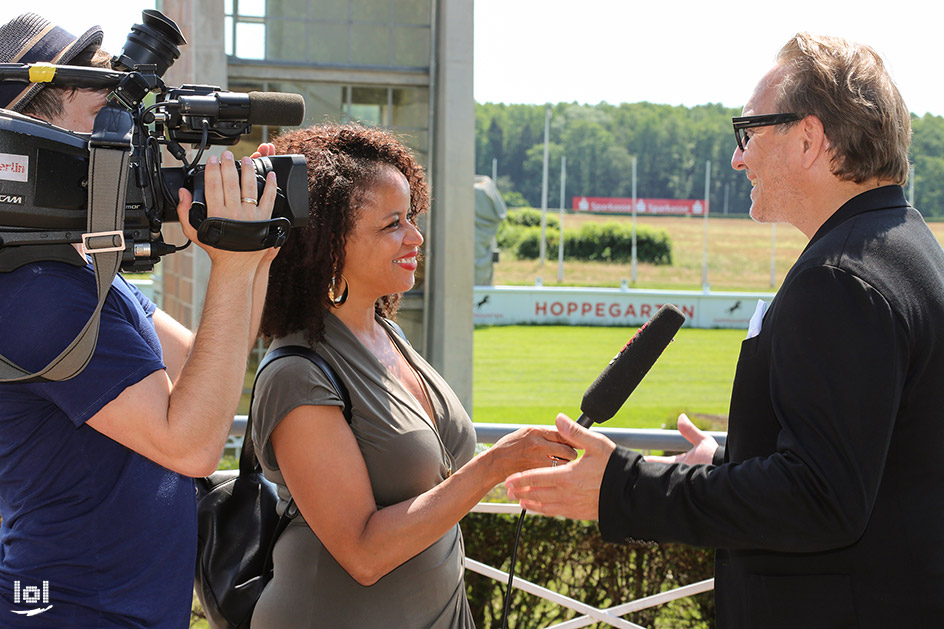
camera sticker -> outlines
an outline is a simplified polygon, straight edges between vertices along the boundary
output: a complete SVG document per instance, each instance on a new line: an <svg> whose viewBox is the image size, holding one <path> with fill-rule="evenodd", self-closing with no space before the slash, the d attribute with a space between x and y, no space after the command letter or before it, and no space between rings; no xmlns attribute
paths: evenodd
<svg viewBox="0 0 944 629"><path fill-rule="evenodd" d="M29 157L25 155L20 155L0 153L0 180L23 182L28 182L28 167Z"/></svg>

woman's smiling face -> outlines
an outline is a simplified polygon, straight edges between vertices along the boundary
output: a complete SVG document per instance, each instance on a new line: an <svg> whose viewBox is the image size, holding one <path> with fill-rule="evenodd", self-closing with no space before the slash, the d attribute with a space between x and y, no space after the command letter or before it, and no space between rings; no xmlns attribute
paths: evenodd
<svg viewBox="0 0 944 629"><path fill-rule="evenodd" d="M351 295L365 298L371 303L380 297L409 290L413 287L418 263L417 257L423 238L417 227L408 220L411 204L410 187L405 176L394 168L384 165L369 190L364 193L353 229L346 242L344 267L342 273L350 286Z"/></svg>

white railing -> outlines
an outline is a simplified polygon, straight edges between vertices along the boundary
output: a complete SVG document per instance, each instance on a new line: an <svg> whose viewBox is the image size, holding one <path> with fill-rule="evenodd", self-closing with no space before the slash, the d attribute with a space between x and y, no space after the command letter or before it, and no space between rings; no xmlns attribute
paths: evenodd
<svg viewBox="0 0 944 629"><path fill-rule="evenodd" d="M657 594L603 609L585 603L515 576L511 585L516 588L576 612L581 615L570 620L549 626L544 629L574 629L601 622L615 627L629 629L647 629L621 618L621 616L714 589L714 579L708 579ZM675 430L627 429L595 427L591 429L605 435L619 445L638 450L686 451L690 444ZM484 423L475 423L477 442L486 444L495 443L503 436L523 427L523 425ZM466 569L503 583L509 581L507 573L467 557L465 561ZM476 513L517 514L521 512L519 505L506 503L479 503L472 511ZM226 448L239 450L246 424L246 416L236 416ZM720 444L724 444L727 435L722 432L709 432Z"/></svg>
<svg viewBox="0 0 944 629"><path fill-rule="evenodd" d="M601 426L594 426L591 430L603 434L619 445L633 449L647 451L655 450L680 452L688 449L690 445L676 430L608 428ZM496 442L502 437L528 425L514 424L484 423L474 422L477 444L491 444ZM245 415L237 415L231 427L227 448L239 448L247 419ZM719 444L724 445L726 438L726 432L706 432L713 436Z"/></svg>

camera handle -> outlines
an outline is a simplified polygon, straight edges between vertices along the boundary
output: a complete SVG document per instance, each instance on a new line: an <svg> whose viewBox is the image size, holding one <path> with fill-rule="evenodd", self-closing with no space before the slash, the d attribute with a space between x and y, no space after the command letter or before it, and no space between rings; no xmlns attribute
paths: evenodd
<svg viewBox="0 0 944 629"><path fill-rule="evenodd" d="M288 218L280 217L262 221L244 221L215 217L211 217L203 220L200 224L197 235L200 242L216 248L231 251L257 251L272 247L280 247L286 240L292 225Z"/></svg>
<svg viewBox="0 0 944 629"><path fill-rule="evenodd" d="M125 246L123 231L128 169L132 150L133 117L127 110L106 106L97 114L89 143L90 152L87 232L82 235L82 248L92 259L98 295L97 305L86 324L69 346L43 368L34 373L24 369L5 357L0 356L0 382L31 382L68 380L82 371L90 360L97 343L101 312L107 295L119 268Z"/></svg>

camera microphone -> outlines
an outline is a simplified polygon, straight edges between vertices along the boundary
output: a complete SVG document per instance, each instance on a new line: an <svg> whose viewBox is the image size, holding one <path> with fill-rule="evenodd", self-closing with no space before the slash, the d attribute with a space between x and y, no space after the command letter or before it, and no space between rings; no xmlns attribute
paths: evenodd
<svg viewBox="0 0 944 629"><path fill-rule="evenodd" d="M200 95L181 95L177 97L180 115L203 117L220 120L246 121L252 125L295 126L299 125L304 121L305 105L303 97L298 94L274 92L261 92L255 91L250 93L226 92L216 92Z"/></svg>
<svg viewBox="0 0 944 629"><path fill-rule="evenodd" d="M602 423L612 418L659 358L685 320L685 316L674 305L666 304L646 323L637 332L627 344L611 361L586 391L581 404L581 415L576 422L587 429L594 423Z"/></svg>

